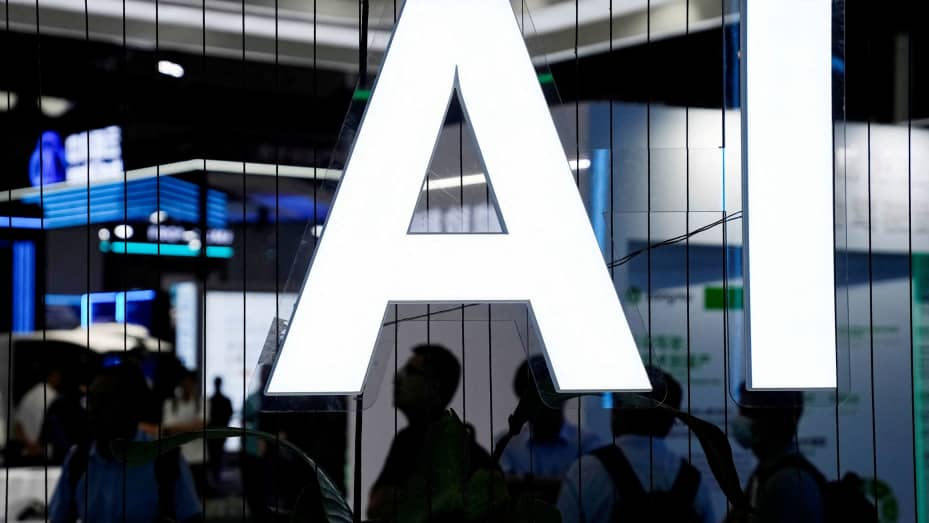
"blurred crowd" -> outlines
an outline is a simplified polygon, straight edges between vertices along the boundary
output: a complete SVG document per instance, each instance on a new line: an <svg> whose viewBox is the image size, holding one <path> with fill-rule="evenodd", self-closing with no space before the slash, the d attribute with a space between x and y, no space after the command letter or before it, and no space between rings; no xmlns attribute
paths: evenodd
<svg viewBox="0 0 929 523"><path fill-rule="evenodd" d="M648 368L653 390L646 394L614 394L611 438L603 439L566 420L564 400L555 394L544 358L534 357L521 364L512 381L519 402L507 429L489 450L476 443L473 429L447 410L460 386L461 366L455 355L439 344L418 345L395 376L394 405L408 423L395 436L367 499L366 519L373 521L505 521L521 519L499 499L535 499L565 523L630 521L815 523L835 521L876 521L872 504L856 493L853 477L830 483L799 451L796 434L804 403L800 393L740 390L740 412L729 421L731 439L756 455L758 465L745 484L740 503L730 498L727 513L714 513L710 490L719 488L716 481L673 450L665 441L680 418L682 386L666 371ZM343 412L290 412L268 409L262 391L269 374L266 366L259 371L257 385L242 406L240 424L250 432L241 434L237 452L226 452L227 438L238 436L229 426L236 410L224 393L222 378L214 378L209 396L198 374L187 369L171 354L140 349L91 355L72 365L55 364L33 371L34 382L11 387L15 407L5 423L10 429L3 456L6 466L60 465L61 474L47 504L31 514L56 523L125 521L134 522L224 520L222 514L204 518L209 499L229 498L242 500L225 520L278 521L325 521L323 472L338 496L346 496L347 413Z"/></svg>

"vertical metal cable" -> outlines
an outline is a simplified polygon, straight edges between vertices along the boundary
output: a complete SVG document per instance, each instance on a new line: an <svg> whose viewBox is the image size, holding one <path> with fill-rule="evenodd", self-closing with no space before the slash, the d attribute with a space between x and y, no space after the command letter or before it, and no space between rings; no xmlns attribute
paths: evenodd
<svg viewBox="0 0 929 523"><path fill-rule="evenodd" d="M877 495L877 442L876 413L874 353L873 284L872 213L872 170L871 157L872 97L868 96L867 127L867 158L868 218L868 248L867 252L868 266L868 310L869 332L869 365L871 420L872 452L872 473L875 480L872 484L872 495L875 500L879 499ZM873 86L872 71L872 65L871 40L869 35L867 42L867 65L869 86Z"/></svg>
<svg viewBox="0 0 929 523"><path fill-rule="evenodd" d="M646 168L647 184L646 245L651 245L651 221L652 207L651 198L652 192L651 179L652 175L651 168L651 95L646 98ZM647 266L647 322L648 344L648 360L650 369L653 364L652 301L652 248L646 250ZM650 63L651 47L651 0L648 0L646 4L647 11L646 16L646 63ZM649 491L654 491L654 437L649 435ZM651 85L650 79L651 67L645 74L647 88Z"/></svg>
<svg viewBox="0 0 929 523"><path fill-rule="evenodd" d="M728 437L729 377L729 331L728 327L729 309L728 264L727 222L725 185L726 169L726 124L728 73L728 45L726 33L725 15L726 11L726 0L720 0L720 12L722 56L723 60L721 108L721 152L722 156L721 183L723 189L721 195L721 207L722 229L721 236L722 255L723 319L722 331L723 345L723 390L722 396L723 418L723 431ZM727 519L731 513L732 505L727 499L726 508Z"/></svg>
<svg viewBox="0 0 929 523"><path fill-rule="evenodd" d="M363 405L363 392L355 398L355 438L354 445L355 451L354 474L354 482L353 510L355 523L360 523L362 519L361 509L362 483L362 459L363 443L362 436L364 403ZM369 13L368 0L360 0L359 9L359 88L365 88L367 84L367 59L368 17Z"/></svg>
<svg viewBox="0 0 929 523"><path fill-rule="evenodd" d="M13 337L12 320L13 300L11 299L10 319L11 323L8 334L7 375L7 386L5 402L5 435L4 448L8 447L12 432L13 404L12 398L13 388ZM9 521L9 498L10 466L9 461L5 459L4 468L5 472L4 481L4 521ZM4 39L9 38L9 0L4 0ZM11 91L7 90L5 96L6 108L11 107ZM7 201L12 201L12 183L7 187ZM9 219L10 231L12 231L12 215ZM9 262L13 263L12 248Z"/></svg>
<svg viewBox="0 0 929 523"><path fill-rule="evenodd" d="M615 159L614 146L615 142L614 131L614 108L615 102L614 97L616 84L615 79L615 73L616 67L610 67L609 90L608 102L609 108L609 150L610 172L610 202L609 209L610 253L608 266L612 283L615 289L615 239L616 233L615 226ZM613 0L609 0L608 46L609 50L608 56L613 58L613 41L614 37L613 30L614 23L613 12ZM610 435L613 446L617 445L617 436L612 429L612 420L610 424ZM613 493L614 499L618 499L620 489L614 484ZM611 396L610 409L618 408ZM611 418L613 413L609 413Z"/></svg>
<svg viewBox="0 0 929 523"><path fill-rule="evenodd" d="M912 37L912 25L908 23L907 32L907 148L908 206L907 210L908 220L908 253L910 340L911 391L911 416L914 438L917 438L921 436L916 433L916 396L918 392L915 370L917 365L914 326L913 267L913 246L912 219L913 215L912 202L912 134L913 112L913 73L914 51ZM919 486L916 453L917 445L914 439L913 484L914 514L919 518Z"/></svg>
<svg viewBox="0 0 929 523"><path fill-rule="evenodd" d="M394 364L394 386L396 386L396 378L399 373L399 352L398 348L399 342L399 305L394 302L394 356L393 360ZM393 441L396 441L399 430L399 408L394 403L393 421L394 437ZM397 489L392 489L393 515L395 518L399 517L398 511L399 503L398 493ZM393 0L393 30L396 31L397 19L397 1Z"/></svg>
<svg viewBox="0 0 929 523"><path fill-rule="evenodd" d="M88 305L88 321L90 317L91 273L91 246L92 242L91 229L91 194L90 151L90 133L88 130L85 151L87 160L86 171L86 182L87 186L86 195L87 200L86 210L87 214L86 229L86 269L85 280ZM88 0L84 0L84 38L88 56L90 59L89 31L89 11ZM84 500L85 512L89 513L89 498L90 468L89 463L84 472ZM91 349L90 344L90 321L86 330L86 344L88 353ZM84 383L88 392L90 384L90 376L83 376L88 380ZM156 36L157 34L157 0L156 1ZM85 417L89 418L89 414L85 411ZM73 480L76 486L78 478ZM90 60L88 60L88 67L90 67ZM90 369L81 369L86 372ZM157 48L157 35L156 37L156 50Z"/></svg>
<svg viewBox="0 0 929 523"><path fill-rule="evenodd" d="M574 173L575 183L580 193L580 134L579 101L581 96L580 85L579 42L579 0L575 0L574 21L574 70L575 76L574 80L575 138L575 168ZM583 398L579 397L577 403L577 456L582 453L581 431L583 403ZM583 467L578 465L578 503L579 513L583 514Z"/></svg>
<svg viewBox="0 0 929 523"><path fill-rule="evenodd" d="M156 259L155 268L156 293L160 294L163 290L161 280L161 230L162 226L161 211L160 158L157 158L155 167L156 197L155 215L156 219ZM160 5L159 0L155 0L155 58L156 62L160 60L160 32L159 28L160 14ZM157 444L157 455L161 456L163 432L163 407L159 405L156 440ZM158 358L156 368L156 374L157 378L163 378L162 361L162 347L161 332L156 337ZM163 401L159 394L158 380L153 380L156 401ZM89 478L85 486L85 494L88 490ZM88 140L88 160L89 158L89 138ZM88 265L88 285L89 281L89 263ZM84 0L86 9L88 0ZM203 248L205 248L205 238L204 236ZM160 100L156 96L156 103Z"/></svg>
<svg viewBox="0 0 929 523"><path fill-rule="evenodd" d="M493 355L492 332L492 303L488 303L488 317L487 324L488 346L488 375L489 411L490 452L491 456L494 454L495 443L494 434L494 424L493 409L494 405L493 396ZM494 493L492 485L489 485L490 503L489 507L494 505Z"/></svg>
<svg viewBox="0 0 929 523"><path fill-rule="evenodd" d="M39 111L38 117L40 124L44 124L44 114L42 110L42 83L40 9L39 0L35 0L36 20L37 83L37 104ZM47 268L47 244L46 239L44 187L44 162L40 161L39 173L40 202L42 203L42 215L40 219L40 232L41 258ZM43 345L46 341L45 302L45 287L47 282L43 281L37 288L41 297L41 325ZM43 488L45 505L48 506L48 459L47 446L42 444L44 477ZM47 374L43 378L43 420L47 415L48 407L47 388L48 390ZM41 128L40 126L39 153L40 160L44 157L44 145L41 139ZM45 361L43 372L47 372L48 365ZM44 270L41 279L46 280ZM39 256L34 263L38 264Z"/></svg>
<svg viewBox="0 0 929 523"><path fill-rule="evenodd" d="M685 325L686 362L687 410L688 415L692 415L691 350L692 337L691 332L691 262L690 239L690 162L689 103L685 108L685 141L684 145L685 159L685 231L687 235L685 241L685 292L686 296L685 303L686 316ZM685 1L685 35L690 36L690 0ZM692 440L693 436L692 432L688 427L687 434L687 448L688 462L692 464L693 458ZM725 20L721 19L720 23L725 27Z"/></svg>
<svg viewBox="0 0 929 523"><path fill-rule="evenodd" d="M836 389L834 399L835 437L835 453L836 461L835 465L836 479L841 478L841 454L840 413L840 369L839 362L840 350L839 345L837 341L836 346ZM837 168L835 160L836 154L833 154L833 218L835 220L835 204ZM843 109L842 116L843 134L843 143L842 154L845 155L847 139L847 135L845 131L845 114ZM833 110L833 122L832 133L834 150L836 143L836 124L835 113ZM833 10L837 3L841 3L843 10L842 16L844 20L844 0L833 0ZM840 298L837 284L834 293L837 302ZM836 340L839 340L838 321L836 321ZM842 87L843 108L844 108L844 77ZM842 24L843 33L838 37L844 39L845 24ZM835 33L835 18L833 18L833 33ZM844 245L847 252L848 247L847 240ZM834 230L834 245L837 245ZM842 46L844 58L844 41ZM846 178L843 173L843 181ZM834 256L834 267L836 257ZM847 184L843 183L843 188ZM848 268L846 263L846 273ZM833 272L837 274L838 270Z"/></svg>
<svg viewBox="0 0 929 523"><path fill-rule="evenodd" d="M242 141L242 248L242 281L243 285L242 294L242 381L241 385L242 403L240 407L240 422L242 429L242 437L240 441L240 471L245 461L246 434L245 418L247 399L246 371L247 351L247 252L247 177L246 173L248 156L247 151L248 140L243 136ZM248 87L246 57L246 2L241 0L242 16L241 24L242 36L241 68L243 96L247 93ZM274 326L276 343L280 337L277 332L279 328L277 311L278 297L275 292L275 317ZM207 468L214 467L218 470L222 470L221 466L224 453L223 446L216 445L221 449L217 456L221 464L209 464ZM246 497L243 492L241 504L243 522L246 515ZM275 161L275 211L278 207L277 196L277 164ZM274 279L276 283L279 274L275 263ZM204 237L203 248L207 248L206 237ZM274 224L277 232L278 222L277 218ZM214 394L218 394L219 390L214 390ZM208 446L204 439L204 448ZM278 40L275 36L275 45ZM244 129L238 132L245 133ZM275 248L275 256L278 254Z"/></svg>
<svg viewBox="0 0 929 523"><path fill-rule="evenodd" d="M202 405L201 414L205 415L206 407L205 389L207 361L207 301L208 271L205 266L206 258L206 238L207 208L205 204L208 190L207 179L206 154L205 140L201 145L204 155L203 159L202 180L200 184L199 206L200 210L200 223L203 236L199 258L203 266L200 270L202 285L202 314L201 326L202 338L201 349L200 389ZM206 13L206 0L202 0L201 4L202 14L201 71L205 83L206 75L206 42L207 36ZM206 513L205 487L200 493L201 510L202 515ZM206 473L202 468L207 461L206 456L206 446L205 443L202 447L202 455L201 474ZM207 124L205 120L202 124L205 128ZM204 121L208 115L204 115Z"/></svg>
<svg viewBox="0 0 929 523"><path fill-rule="evenodd" d="M279 242L279 186L278 186L280 154L279 148L280 134L276 130L274 134L275 192L275 220L274 235L275 247L274 251L275 313L275 354L279 355L281 350L280 343L280 327L277 321L280 315L279 306L280 297ZM274 449L272 465L272 490L274 494L275 513L280 513L280 493L277 474L280 457L280 431L278 423L281 417L277 416L273 425L274 431ZM274 24L274 60L275 82L271 90L276 91L278 87L279 63L279 0L274 0L273 8ZM316 16L314 0L314 61L315 59L315 32ZM277 119L279 115L275 103L273 119Z"/></svg>

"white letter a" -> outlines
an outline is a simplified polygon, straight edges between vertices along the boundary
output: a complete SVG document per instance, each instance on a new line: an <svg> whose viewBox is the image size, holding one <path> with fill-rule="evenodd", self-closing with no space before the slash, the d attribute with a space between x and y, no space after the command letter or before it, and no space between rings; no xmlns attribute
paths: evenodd
<svg viewBox="0 0 929 523"><path fill-rule="evenodd" d="M407 0L370 101L268 387L268 394L357 394L362 391L386 307L391 302L527 302L531 308L558 391L650 391L650 384L585 211L515 18L507 0ZM407 234L408 226L456 83L506 226L506 234Z"/></svg>

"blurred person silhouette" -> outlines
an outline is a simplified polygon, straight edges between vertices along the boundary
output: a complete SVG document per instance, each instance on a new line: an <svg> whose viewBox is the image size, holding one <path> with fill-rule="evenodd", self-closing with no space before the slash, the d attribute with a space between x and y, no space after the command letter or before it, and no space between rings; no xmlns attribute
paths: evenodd
<svg viewBox="0 0 929 523"><path fill-rule="evenodd" d="M264 441L252 436L246 436L243 441L241 458L242 462L240 473L243 487L243 493L249 508L252 520L262 522L269 519L268 489L268 482L265 481L267 473L266 461L264 457L267 451L267 447ZM257 430L265 430L261 416L262 402L262 396L270 375L271 365L262 365L259 370L258 385L246 398L242 413L243 424L246 429Z"/></svg>
<svg viewBox="0 0 929 523"><path fill-rule="evenodd" d="M119 359L118 355L110 355L104 361L104 366L92 382L88 392L88 418L90 429L90 439L72 448L66 459L49 505L49 520L53 523L73 523L77 521L145 523L159 523L169 521L194 522L202 520L200 507L189 468L178 450L165 452L151 462L131 466L112 454L112 442L123 439L150 440L148 436L139 430L140 408L150 391L140 370L135 366Z"/></svg>
<svg viewBox="0 0 929 523"><path fill-rule="evenodd" d="M395 407L403 413L409 424L397 433L392 443L383 467L371 490L368 509L368 518L374 520L391 518L397 497L402 495L401 490L416 470L421 451L427 444L426 438L429 427L444 415L459 386L461 367L456 357L446 347L436 344L423 344L413 347L411 356L395 378L394 401ZM469 435L469 475L479 468L494 468L490 456Z"/></svg>
<svg viewBox="0 0 929 523"><path fill-rule="evenodd" d="M214 378L214 393L209 399L209 409L208 428L224 428L228 426L233 414L233 409L231 401L222 391L223 379L218 376ZM225 439L212 439L207 442L209 455L210 480L216 485L221 484Z"/></svg>
<svg viewBox="0 0 929 523"><path fill-rule="evenodd" d="M69 374L62 380L58 397L49 404L44 420L40 437L41 442L48 450L48 458L50 463L61 464L72 447L88 439L89 431L85 402L87 389L86 385L77 383L78 379L74 374Z"/></svg>
<svg viewBox="0 0 929 523"><path fill-rule="evenodd" d="M803 411L803 394L796 391L749 391L743 382L740 390L739 413L730 420L730 434L740 446L749 450L758 458L758 463L746 486L746 493L752 512L733 511L727 521L731 523L755 522L764 523L818 523L826 521L826 506L823 488L825 482L821 473L800 453L797 443L797 427Z"/></svg>
<svg viewBox="0 0 929 523"><path fill-rule="evenodd" d="M162 424L163 435L168 436L188 432L202 431L205 427L205 421L209 416L199 393L198 380L197 374L191 370L183 373L173 398L166 400L163 405ZM198 492L202 493L206 492L205 450L204 441L201 437L182 445L181 451L193 474Z"/></svg>
<svg viewBox="0 0 929 523"><path fill-rule="evenodd" d="M674 414L650 404L655 401L678 410L682 399L682 388L674 378L659 369L648 368L653 391L642 394L649 405L642 405L642 399L630 394L617 394L612 416L613 444L601 448L575 462L566 473L557 503L564 523L603 523L620 521L634 523L647 521L685 523L695 522L708 523L715 522L710 495L697 470L684 458L671 451L665 442L675 422Z"/></svg>
<svg viewBox="0 0 929 523"><path fill-rule="evenodd" d="M45 451L41 442L41 433L48 408L58 397L64 378L62 370L56 367L52 367L47 372L44 380L38 382L30 388L20 400L15 411L14 418L13 438L19 442L22 448L21 452L23 456L32 457L43 456Z"/></svg>
<svg viewBox="0 0 929 523"><path fill-rule="evenodd" d="M563 476L570 466L580 457L602 446L603 442L596 435L582 430L565 419L563 403L553 406L546 405L540 396L536 382L536 376L548 376L548 369L543 356L532 356L520 365L515 374L513 382L514 391L521 402L529 401L535 407L529 415L529 420L518 435L509 441L501 456L500 465L512 489L529 488L537 495L552 502L556 500Z"/></svg>

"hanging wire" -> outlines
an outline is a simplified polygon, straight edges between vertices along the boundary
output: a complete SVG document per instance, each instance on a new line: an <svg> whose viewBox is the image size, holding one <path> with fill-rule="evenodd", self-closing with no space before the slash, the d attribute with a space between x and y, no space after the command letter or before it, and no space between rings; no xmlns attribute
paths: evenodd
<svg viewBox="0 0 929 523"><path fill-rule="evenodd" d="M836 343L836 390L834 404L835 438L835 479L841 478L841 445L840 422L840 367L839 363L840 345ZM844 104L844 76L842 82L842 91L843 111L841 117L842 131L842 143L846 143ZM833 197L835 206L837 168L835 160L836 155L834 150L833 159ZM835 118L833 111L833 126L832 130L833 140L833 147L837 145ZM844 19L844 0L833 0L833 11L837 5L841 5L842 13L841 15ZM843 39L842 48L842 55L844 59L844 23L842 23L839 38ZM843 157L844 159L846 147L841 147ZM834 14L833 19L833 31L836 31ZM838 303L838 288L836 288L836 298ZM847 248L847 239L842 248ZM834 246L836 242L834 232ZM846 287L846 301L847 299L847 285ZM843 181L846 173L843 172ZM846 275L848 269L845 267ZM843 167L848 163L843 163ZM843 201L848 200L843 197Z"/></svg>
<svg viewBox="0 0 929 523"><path fill-rule="evenodd" d="M206 201L208 188L207 181L206 154L203 154L202 179L200 185L199 205L200 209L200 223L203 236L199 257L202 267L199 271L201 279L202 293L201 325L202 339L200 350L201 355L200 362L201 366L200 373L200 397L202 408L201 413L205 415L206 407L206 396L205 391L206 383L207 355L206 347L207 343L207 309L208 305L207 294L207 287L208 273L204 263L206 259L206 235L207 211ZM201 1L202 16L201 69L204 78L206 78L206 43L207 35L206 12L206 0ZM206 497L205 488L200 492L201 510L202 515L206 513ZM206 444L201 446L202 458L202 463L207 463ZM205 441L205 426L202 426L202 437ZM200 142L204 153L206 148L204 142ZM205 127L208 124L204 121L200 123ZM207 116L203 115L205 121Z"/></svg>
<svg viewBox="0 0 929 523"><path fill-rule="evenodd" d="M723 60L721 107L720 119L721 123L721 138L722 170L721 175L722 195L721 204L722 226L721 243L722 247L723 313L723 370L724 381L722 389L723 423L722 431L728 436L729 429L728 424L729 388L730 383L729 370L729 331L728 326L729 310L728 265L727 218L726 194L725 190L726 184L726 118L728 78L728 45L725 26L726 0L720 0L720 14L721 26L720 30ZM732 505L727 498L726 507L727 519L731 513Z"/></svg>
<svg viewBox="0 0 929 523"><path fill-rule="evenodd" d="M11 327L8 332L7 357L7 387L5 401L5 438L4 447L8 446L12 429L13 405L12 397L13 389L13 351L12 306L11 309ZM4 480L4 521L9 521L9 502L10 464L6 460L4 466L5 473ZM4 39L9 38L9 0L4 0ZM11 90L7 90L5 94L6 107L11 107ZM12 201L12 183L7 187L7 201ZM5 128L5 135L10 132ZM11 249L11 266L13 255ZM12 225L12 216L10 218L10 225ZM11 227L7 230L12 231Z"/></svg>
<svg viewBox="0 0 929 523"><path fill-rule="evenodd" d="M868 267L868 309L869 331L869 366L872 450L872 477L876 479L878 475L876 412L874 353L874 293L873 248L872 237L873 233L872 210L872 153L871 149L872 141L872 97L868 96L867 127L867 181L868 247L867 251ZM873 81L869 79L873 73L873 67L870 36L868 36L866 67L868 72L869 86L873 86ZM879 499L877 481L872 481L872 495L875 500Z"/></svg>
<svg viewBox="0 0 929 523"><path fill-rule="evenodd" d="M240 440L240 470L243 470L246 459L246 426L245 419L248 395L245 377L247 373L247 255L247 206L247 186L246 165L248 158L247 150L248 140L243 136L242 141L242 272L242 379L241 387L242 401L240 409L240 422L242 429L242 436ZM242 0L241 5L242 14L241 27L242 35L241 40L242 50L241 54L242 94L246 95L248 89L246 51L246 2ZM246 515L246 496L243 491L241 503L242 518L244 522ZM275 162L275 212L278 208L277 193L277 162ZM275 340L280 339L277 330L279 326L278 321L274 321L275 335ZM278 318L277 309L277 293L275 303L275 320ZM275 263L275 283L279 274ZM218 459L223 460L223 453L219 452ZM220 464L210 464L220 470ZM206 249L206 237L204 237L203 248ZM277 230L277 219L275 219L275 233ZM275 33L275 47L277 44L277 37ZM218 395L219 391L215 389L214 394ZM244 133L244 129L238 132Z"/></svg>
<svg viewBox="0 0 929 523"><path fill-rule="evenodd" d="M574 41L574 53L575 93L574 97L575 121L575 165L580 166L580 121L579 116L580 84L579 43L579 0L575 0ZM577 412L577 454L579 457L583 453L581 432L582 426L583 398L579 398ZM584 485L583 478L583 467L578 465L578 512L583 515L583 489ZM580 190L580 167L574 172L575 182L579 192Z"/></svg>
<svg viewBox="0 0 929 523"><path fill-rule="evenodd" d="M363 413L364 407L363 392L355 398L355 408L354 475L353 517L356 523L360 523L362 519L361 509L362 481L363 421ZM367 87L367 61L368 23L369 11L368 0L360 0L359 7L359 85L361 89Z"/></svg>
<svg viewBox="0 0 929 523"><path fill-rule="evenodd" d="M913 292L913 243L912 220L913 216L912 201L913 194L912 151L913 97L913 70L914 54L912 34L913 27L911 22L907 26L906 40L907 44L907 185L908 205L907 209L908 227L908 264L910 337L911 401L911 416L914 437L923 437L916 433L917 422L916 399L918 393L915 370L917 364L915 352L916 348L915 344ZM913 459L913 488L914 514L919 515L919 474L917 468L917 460ZM914 455L916 449L914 444Z"/></svg>
<svg viewBox="0 0 929 523"><path fill-rule="evenodd" d="M691 347L692 340L691 331L691 267L690 236L685 239L685 291L686 295L685 304L686 313L685 324L687 403L687 414L692 416L692 406ZM690 231L690 128L689 124L690 108L689 103L685 108L685 141L684 145L685 157L685 231ZM685 0L685 35L690 36L690 0ZM687 432L687 443L688 463L693 464L692 432L688 427ZM721 18L720 22L724 27L725 21Z"/></svg>
<svg viewBox="0 0 929 523"><path fill-rule="evenodd" d="M90 148L90 134L88 131L86 142L86 158L88 159L86 167L86 180L87 188L86 192L87 204L86 209L87 213L86 232L86 284L88 319L88 325L86 331L86 340L87 350L90 351L90 316L92 311L90 306L91 284L91 245L92 241L91 230L91 195ZM89 59L91 55L89 41L89 9L88 0L84 0L84 37ZM89 512L89 500L90 468L88 465L84 473L85 478L84 487L84 501L85 511ZM91 378L87 375L86 388L89 392ZM157 0L156 1L156 21L157 19ZM85 411L85 417L90 417Z"/></svg>
<svg viewBox="0 0 929 523"><path fill-rule="evenodd" d="M155 280L157 282L156 293L162 293L161 281L161 215L161 186L160 157L155 165L156 201L155 214L157 223L156 228L156 247ZM155 0L155 61L160 60L160 32L159 28L160 14L160 0ZM156 336L158 360L155 377L163 378L162 364L162 345L161 334ZM157 432L156 437L157 455L161 455L163 432L163 416L159 415L157 419ZM161 402L160 392L157 380L153 380L156 396ZM88 216L89 214L89 189L88 191ZM88 265L88 285L89 283L89 263ZM89 142L88 138L88 159L89 157ZM86 8L88 0L84 0ZM88 168L88 184L89 182L89 166ZM88 217L88 228L90 222Z"/></svg>
<svg viewBox="0 0 929 523"><path fill-rule="evenodd" d="M36 22L37 83L37 102L39 113L38 117L40 122L44 124L44 119L42 109L42 94L43 88L42 81L41 38L40 9L39 0L35 0ZM40 162L39 175L40 201L43 205L43 211L40 220L40 231L41 237L39 242L42 247L42 253L43 262L47 265L46 233L44 206L45 202L44 195L44 162ZM48 453L46 445L42 445L44 478L43 489L45 505L48 506ZM44 347L47 337L45 315L45 283L39 285L41 300L41 307L42 339ZM43 420L48 415L48 386L46 374L43 378ZM44 158L44 145L40 138L39 143L39 157ZM46 360L44 371L48 370L48 364Z"/></svg>
<svg viewBox="0 0 929 523"><path fill-rule="evenodd" d="M646 98L646 159L647 193L646 236L649 243L651 242L652 220L652 195L651 140L651 97ZM647 322L648 364L651 369L653 362L652 287L652 261L651 248L646 253L647 263ZM646 2L646 63L650 65L651 45L651 0ZM649 435L649 491L654 491L654 437ZM650 88L650 79L651 67L645 74L646 80L646 86Z"/></svg>

